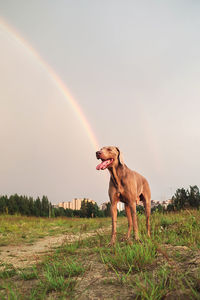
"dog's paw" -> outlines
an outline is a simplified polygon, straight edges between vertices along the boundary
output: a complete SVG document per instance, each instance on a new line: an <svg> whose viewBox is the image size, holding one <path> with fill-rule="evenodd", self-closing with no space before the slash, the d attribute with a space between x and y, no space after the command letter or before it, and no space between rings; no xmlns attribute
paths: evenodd
<svg viewBox="0 0 200 300"><path fill-rule="evenodd" d="M133 241L129 239L126 240L127 245L132 246L133 245Z"/></svg>
<svg viewBox="0 0 200 300"><path fill-rule="evenodd" d="M122 242L126 242L130 240L130 236L125 235L119 240Z"/></svg>
<svg viewBox="0 0 200 300"><path fill-rule="evenodd" d="M112 239L108 245L108 247L112 247L115 246L116 242L116 241Z"/></svg>
<svg viewBox="0 0 200 300"><path fill-rule="evenodd" d="M136 239L136 242L140 244L143 244L143 241L140 239Z"/></svg>

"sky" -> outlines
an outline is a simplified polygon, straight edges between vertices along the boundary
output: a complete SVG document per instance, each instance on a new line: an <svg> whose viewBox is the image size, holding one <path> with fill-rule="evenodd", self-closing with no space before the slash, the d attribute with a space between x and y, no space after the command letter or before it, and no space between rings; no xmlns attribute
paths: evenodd
<svg viewBox="0 0 200 300"><path fill-rule="evenodd" d="M0 0L0 136L1 144L0 167L0 193L9 195L15 193L37 197L47 195L52 204L83 197L92 198L99 204L109 200L107 191L109 179L108 171L96 171L97 160L94 154L98 147L113 145L120 148L127 166L146 177L151 187L152 199L162 201L170 198L177 188L200 184L200 116L200 17L200 1L174 1L95 0L72 1L30 0L6 1ZM58 85L52 71L70 92L74 100L69 99ZM85 119L93 135L92 139L82 119ZM80 106L82 118L73 104Z"/></svg>

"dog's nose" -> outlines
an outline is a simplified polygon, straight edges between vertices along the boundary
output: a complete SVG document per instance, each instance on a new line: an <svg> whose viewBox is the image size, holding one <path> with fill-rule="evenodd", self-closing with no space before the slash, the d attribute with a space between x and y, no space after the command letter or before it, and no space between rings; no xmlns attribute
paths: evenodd
<svg viewBox="0 0 200 300"><path fill-rule="evenodd" d="M99 159L101 154L101 151L97 151L96 154L97 159Z"/></svg>

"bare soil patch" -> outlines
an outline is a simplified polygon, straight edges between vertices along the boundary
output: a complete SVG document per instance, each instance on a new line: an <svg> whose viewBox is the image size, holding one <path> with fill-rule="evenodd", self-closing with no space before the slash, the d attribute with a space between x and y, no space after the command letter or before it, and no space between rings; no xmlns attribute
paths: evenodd
<svg viewBox="0 0 200 300"><path fill-rule="evenodd" d="M74 294L76 295L74 299L86 300L115 299L119 300L126 299L134 299L136 295L130 290L132 289L127 289L127 285L123 285L117 280L116 275L103 264L96 255L90 255L88 258L89 263L89 267L87 272L85 272L83 277L78 278L78 282L76 286Z"/></svg>
<svg viewBox="0 0 200 300"><path fill-rule="evenodd" d="M96 232L83 233L75 235L73 234L63 234L59 236L49 236L36 241L32 244L28 245L28 244L4 246L0 246L0 264L2 267L6 264L12 264L14 268L24 268L32 265L37 263L42 260L43 257L48 253L52 252L56 248L60 246L64 243L70 243L96 235L98 231L94 231Z"/></svg>

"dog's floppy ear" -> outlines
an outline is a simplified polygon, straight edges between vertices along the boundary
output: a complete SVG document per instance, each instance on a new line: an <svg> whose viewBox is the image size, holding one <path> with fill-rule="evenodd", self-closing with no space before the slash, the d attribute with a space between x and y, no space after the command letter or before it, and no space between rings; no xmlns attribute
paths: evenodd
<svg viewBox="0 0 200 300"><path fill-rule="evenodd" d="M116 147L117 150L119 154L118 155L119 164L124 165L123 155L122 154L118 147Z"/></svg>

